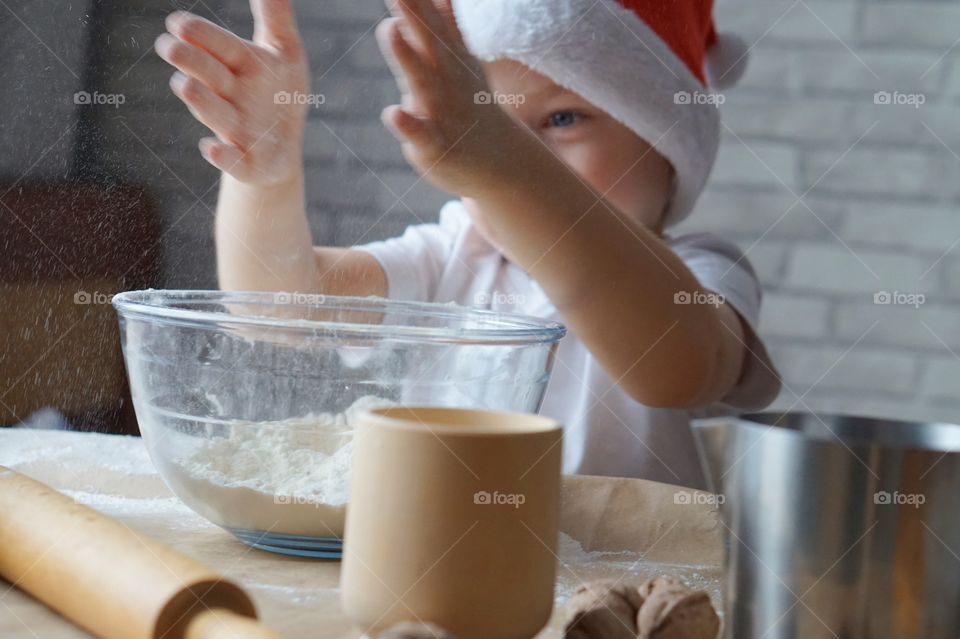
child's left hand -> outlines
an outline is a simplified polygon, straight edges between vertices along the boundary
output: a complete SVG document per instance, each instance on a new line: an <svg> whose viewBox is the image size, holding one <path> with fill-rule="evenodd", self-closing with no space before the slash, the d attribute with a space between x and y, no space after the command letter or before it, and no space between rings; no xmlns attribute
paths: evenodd
<svg viewBox="0 0 960 639"><path fill-rule="evenodd" d="M405 158L422 175L438 187L461 196L475 197L492 188L497 188L508 175L508 146L515 146L526 134L495 103L477 97L490 94L480 62L469 53L458 30L447 0L437 0L443 10L434 5L432 0L386 0L395 16L383 21L377 28L378 41L402 92L402 104L387 107L382 114L383 121L401 141Z"/></svg>

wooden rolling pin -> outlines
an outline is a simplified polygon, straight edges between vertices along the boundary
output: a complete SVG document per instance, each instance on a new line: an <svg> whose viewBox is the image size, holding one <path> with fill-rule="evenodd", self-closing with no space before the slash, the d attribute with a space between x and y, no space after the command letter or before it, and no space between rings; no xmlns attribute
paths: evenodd
<svg viewBox="0 0 960 639"><path fill-rule="evenodd" d="M81 504L39 482L0 466L0 575L97 636L114 639L279 639L279 635L258 623L253 602L241 588L229 582L208 567Z"/></svg>

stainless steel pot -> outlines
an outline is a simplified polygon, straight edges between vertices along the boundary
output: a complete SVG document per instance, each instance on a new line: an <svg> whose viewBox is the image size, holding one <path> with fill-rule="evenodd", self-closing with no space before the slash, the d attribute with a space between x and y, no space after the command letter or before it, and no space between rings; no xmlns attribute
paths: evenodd
<svg viewBox="0 0 960 639"><path fill-rule="evenodd" d="M848 416L801 413L771 414L697 420L693 425L702 464L712 490L722 496L720 511L727 538L724 638L730 639L909 639L958 639L960 629L960 426L940 423L917 423Z"/></svg>

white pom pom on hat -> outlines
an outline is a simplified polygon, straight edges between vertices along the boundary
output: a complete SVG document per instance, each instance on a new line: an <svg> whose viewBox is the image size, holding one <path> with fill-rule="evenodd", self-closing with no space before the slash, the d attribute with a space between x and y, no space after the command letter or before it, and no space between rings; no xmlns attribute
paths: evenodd
<svg viewBox="0 0 960 639"><path fill-rule="evenodd" d="M664 223L675 224L690 213L705 184L717 154L720 124L717 101L709 99L708 88L726 88L737 82L745 71L748 48L738 36L714 31L713 0L473 0L452 0L455 17L469 50L481 60L514 59L590 101L633 130L671 163L676 173L676 189Z"/></svg>
<svg viewBox="0 0 960 639"><path fill-rule="evenodd" d="M707 50L705 64L706 77L710 88L717 89L729 88L739 82L746 70L749 53L749 48L746 42L736 34L726 32L717 34L712 44Z"/></svg>

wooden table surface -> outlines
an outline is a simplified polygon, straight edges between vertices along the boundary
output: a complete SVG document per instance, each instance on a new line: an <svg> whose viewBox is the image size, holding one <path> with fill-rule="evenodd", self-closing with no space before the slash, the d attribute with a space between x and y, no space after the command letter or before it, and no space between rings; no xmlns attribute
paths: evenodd
<svg viewBox="0 0 960 639"><path fill-rule="evenodd" d="M360 636L339 610L339 561L292 558L253 549L191 511L169 491L150 461L142 439L115 435L0 428L0 465L25 473L84 503L205 563L242 585L255 600L262 622L289 638L354 639ZM589 579L611 577L639 581L654 574L674 574L707 591L718 601L720 545L712 513L691 506L672 507L673 487L636 480L566 477L564 487L564 511L558 557L557 603L551 623L537 639L560 638L563 619L562 605L578 584ZM90 636L17 588L0 579L0 638L52 639L86 637Z"/></svg>

